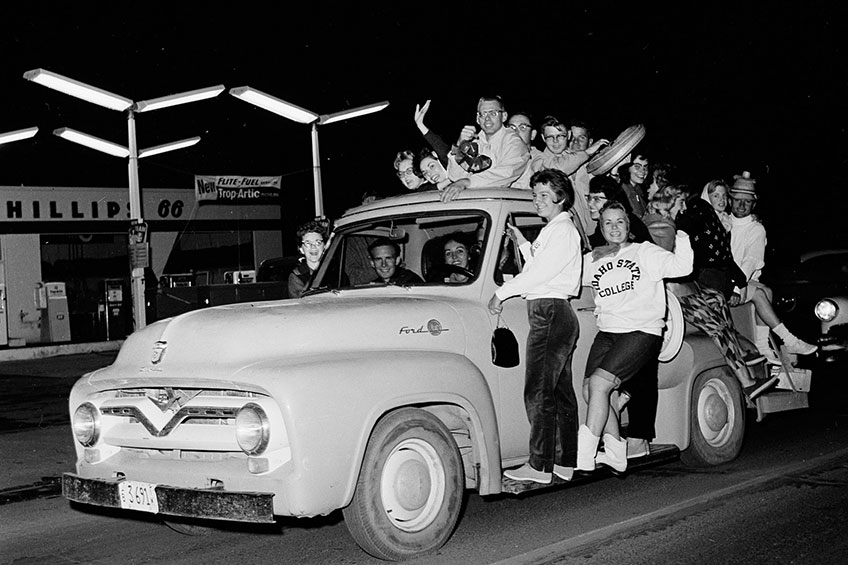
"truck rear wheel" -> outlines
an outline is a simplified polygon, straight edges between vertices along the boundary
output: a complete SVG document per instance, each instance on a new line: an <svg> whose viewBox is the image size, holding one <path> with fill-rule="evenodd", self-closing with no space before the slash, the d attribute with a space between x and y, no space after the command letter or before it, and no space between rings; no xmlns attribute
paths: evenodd
<svg viewBox="0 0 848 565"><path fill-rule="evenodd" d="M692 466L713 466L728 462L736 458L741 450L745 427L745 412L743 407L741 390L738 380L726 371L714 370L700 374L696 379L693 387L690 411L690 438L689 447L681 453L681 461Z"/></svg>
<svg viewBox="0 0 848 565"><path fill-rule="evenodd" d="M369 554L384 560L397 561L436 551L448 540L456 524L463 500L464 484L461 456L451 433L439 419L422 409L404 408L385 416L376 426L367 445L353 500L343 511L347 527L358 545Z"/></svg>

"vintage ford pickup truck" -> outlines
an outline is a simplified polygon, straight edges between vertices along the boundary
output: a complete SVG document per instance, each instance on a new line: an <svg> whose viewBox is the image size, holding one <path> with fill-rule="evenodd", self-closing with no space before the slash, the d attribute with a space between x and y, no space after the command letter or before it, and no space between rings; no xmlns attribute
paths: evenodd
<svg viewBox="0 0 848 565"><path fill-rule="evenodd" d="M129 336L113 365L85 375L75 385L69 398L77 455L76 472L63 476L63 495L80 503L156 513L177 528L185 518L268 523L279 517L312 517L340 510L354 539L367 552L385 560L401 560L438 550L452 534L467 490L483 496L526 489L502 478L502 470L527 461L529 428L523 403L524 347L528 326L525 302L517 297L505 302L501 322L485 308L496 287L521 271L521 257L505 233L506 222L518 226L531 241L543 224L533 208L529 190L467 190L452 202L442 203L437 192L409 194L377 201L349 210L336 223L310 290L300 299L216 306L161 320ZM674 292L669 292L667 325L660 365L656 452L672 452L691 465L715 465L734 459L742 447L747 404L738 382L709 337L685 326ZM404 265L426 282L390 286L377 281L366 247L379 236L398 243ZM595 333L592 294L586 289L572 302L580 318L580 335L574 357L574 386L579 398L587 353ZM493 332L501 324L514 334L519 345L517 366L499 366L493 362ZM459 231L471 242L468 269L444 266L444 237Z"/></svg>

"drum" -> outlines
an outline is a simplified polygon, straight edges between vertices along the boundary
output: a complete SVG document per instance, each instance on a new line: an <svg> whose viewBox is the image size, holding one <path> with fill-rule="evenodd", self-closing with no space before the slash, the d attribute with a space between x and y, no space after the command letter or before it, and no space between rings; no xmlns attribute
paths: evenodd
<svg viewBox="0 0 848 565"><path fill-rule="evenodd" d="M609 145L595 154L588 162L586 166L587 172L595 176L599 176L607 173L620 163L638 144L645 137L646 131L644 124L637 124L626 129Z"/></svg>

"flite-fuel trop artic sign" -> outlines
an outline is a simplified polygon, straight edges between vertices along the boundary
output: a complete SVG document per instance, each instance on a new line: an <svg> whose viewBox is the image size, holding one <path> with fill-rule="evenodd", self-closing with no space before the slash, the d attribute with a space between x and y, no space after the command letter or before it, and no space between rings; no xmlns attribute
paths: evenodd
<svg viewBox="0 0 848 565"><path fill-rule="evenodd" d="M278 203L281 184L281 176L259 176L221 175L217 176L195 175L195 194L198 202L211 202L233 204Z"/></svg>

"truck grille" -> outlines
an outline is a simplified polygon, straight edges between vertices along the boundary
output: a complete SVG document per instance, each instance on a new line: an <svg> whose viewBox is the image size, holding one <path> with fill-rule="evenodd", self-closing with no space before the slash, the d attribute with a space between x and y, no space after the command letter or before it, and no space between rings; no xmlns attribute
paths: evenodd
<svg viewBox="0 0 848 565"><path fill-rule="evenodd" d="M221 425L229 425L234 422L237 409L208 407L186 407L179 410L161 430L157 430L155 425L135 406L120 406L116 407L104 407L101 412L106 415L129 417L133 423L140 423L154 437L165 437L176 427L192 419L191 423L201 423Z"/></svg>
<svg viewBox="0 0 848 565"><path fill-rule="evenodd" d="M236 415L246 399L262 397L254 392L227 390L183 389L163 387L158 388L122 389L115 391L112 397L101 404L100 410L103 415L121 419L126 423L142 425L151 437L160 438L166 437L179 426L186 424L196 425L235 426Z"/></svg>

